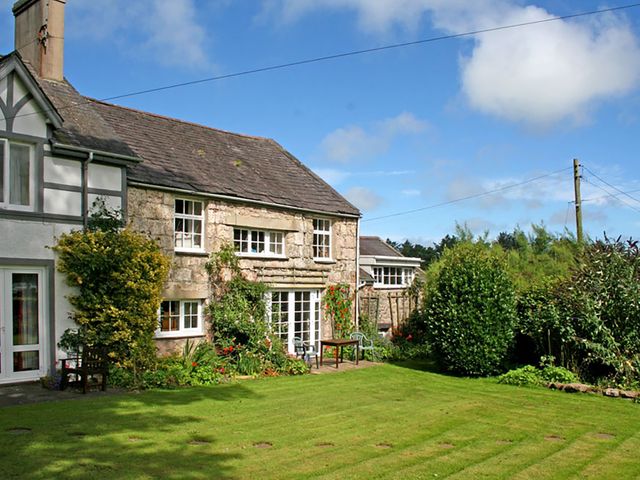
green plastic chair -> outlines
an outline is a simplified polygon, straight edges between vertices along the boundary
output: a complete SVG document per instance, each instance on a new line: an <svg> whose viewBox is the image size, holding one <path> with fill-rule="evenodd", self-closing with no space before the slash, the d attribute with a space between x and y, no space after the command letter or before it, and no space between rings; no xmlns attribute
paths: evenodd
<svg viewBox="0 0 640 480"><path fill-rule="evenodd" d="M371 351L371 356L374 361L376 361L376 356L374 344L373 340L368 338L366 335L360 332L354 332L350 334L350 339L359 341L356 350L356 355L359 355L362 350L362 359L364 359L364 352L367 350Z"/></svg>
<svg viewBox="0 0 640 480"><path fill-rule="evenodd" d="M296 357L301 358L309 365L309 368L311 368L311 362L313 358L315 358L316 368L319 369L319 354L314 347L309 345L305 342L299 337L293 337L294 350Z"/></svg>

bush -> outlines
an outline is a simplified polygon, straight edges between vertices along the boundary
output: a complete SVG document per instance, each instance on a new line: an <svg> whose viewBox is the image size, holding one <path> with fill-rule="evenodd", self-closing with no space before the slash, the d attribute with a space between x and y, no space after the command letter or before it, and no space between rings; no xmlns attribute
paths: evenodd
<svg viewBox="0 0 640 480"><path fill-rule="evenodd" d="M498 377L498 383L519 386L543 386L545 382L542 379L540 370L533 366L529 365L512 370Z"/></svg>
<svg viewBox="0 0 640 480"><path fill-rule="evenodd" d="M130 368L113 366L110 371L109 380L111 385L127 388L145 389L154 388L175 388L189 386L197 386L217 384L226 380L233 371L225 358L218 356L214 347L209 342L202 342L197 345L187 341L181 355L174 355L157 359L154 365L147 369L140 371Z"/></svg>
<svg viewBox="0 0 640 480"><path fill-rule="evenodd" d="M155 354L153 336L157 326L157 310L161 300L161 291L169 269L169 262L155 242L129 229L120 230L118 222L113 221L108 211L102 223L97 213L91 222L96 228L62 234L53 249L58 255L58 270L66 275L66 282L78 292L68 297L75 310L72 317L79 327L83 342L107 347L113 360L124 363L136 361L147 363Z"/></svg>
<svg viewBox="0 0 640 480"><path fill-rule="evenodd" d="M586 247L575 272L567 289L567 305L564 319L572 324L575 332L573 340L573 352L582 374L593 381L607 380L614 383L627 384L640 380L640 256L637 242L633 241L622 242L604 239Z"/></svg>
<svg viewBox="0 0 640 480"><path fill-rule="evenodd" d="M501 369L513 339L516 316L514 287L508 275L500 252L492 251L480 244L461 243L445 252L436 269L436 277L431 280L426 292L425 307L425 326L434 354L441 366L453 372L468 375L487 375L496 373Z"/></svg>
<svg viewBox="0 0 640 480"><path fill-rule="evenodd" d="M521 386L544 386L550 383L574 383L579 380L572 372L562 367L547 366L541 369L535 367L530 365L512 370L498 377L498 382L502 384Z"/></svg>

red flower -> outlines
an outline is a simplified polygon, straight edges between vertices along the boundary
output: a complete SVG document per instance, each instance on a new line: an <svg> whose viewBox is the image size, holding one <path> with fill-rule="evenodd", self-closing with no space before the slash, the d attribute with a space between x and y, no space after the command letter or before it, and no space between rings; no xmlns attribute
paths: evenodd
<svg viewBox="0 0 640 480"><path fill-rule="evenodd" d="M223 368L222 366L219 370L220 373L224 374L225 372L224 366Z"/></svg>
<svg viewBox="0 0 640 480"><path fill-rule="evenodd" d="M192 367L194 367L198 366L198 363L196 362L192 362Z"/></svg>
<svg viewBox="0 0 640 480"><path fill-rule="evenodd" d="M234 347L232 346L229 347L229 352L232 352L234 349Z"/></svg>
<svg viewBox="0 0 640 480"><path fill-rule="evenodd" d="M410 333L409 335L407 335L406 339L407 341L411 341L413 337L412 336Z"/></svg>

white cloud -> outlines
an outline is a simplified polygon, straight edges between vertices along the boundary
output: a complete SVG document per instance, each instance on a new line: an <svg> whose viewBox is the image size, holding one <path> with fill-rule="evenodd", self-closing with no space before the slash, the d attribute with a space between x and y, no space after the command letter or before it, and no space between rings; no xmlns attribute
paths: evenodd
<svg viewBox="0 0 640 480"><path fill-rule="evenodd" d="M573 23L561 21L477 36L474 51L462 61L462 89L471 106L480 111L513 121L525 123L540 128L546 128L562 120L569 120L575 123L584 122L595 101L624 94L637 87L640 79L640 50L637 40L627 25L611 17L596 23ZM508 24L552 18L545 10L533 6L516 10L498 21Z"/></svg>
<svg viewBox="0 0 640 480"><path fill-rule="evenodd" d="M622 15L610 13L580 19L564 20L476 35L472 50L460 63L462 92L472 108L487 114L538 128L546 128L561 121L569 121L575 124L588 120L589 112L597 102L626 94L637 88L640 82L640 48L637 38ZM421 20L428 16L435 27L447 33L457 33L554 18L547 10L533 5L524 6L515 0L377 0L270 0L271 10L278 12L283 21L293 21L315 10L324 9L341 9L356 12L359 26L367 32L383 33L392 28L414 30Z"/></svg>
<svg viewBox="0 0 640 480"><path fill-rule="evenodd" d="M493 179L483 179L464 177L456 177L447 185L446 200L455 200L479 195L474 202L482 208L506 208L515 202L521 203L530 210L539 209L549 202L569 202L573 200L573 180L570 172L563 174L554 175L521 185L517 185L525 179L512 177ZM527 174L525 178L536 178L536 172ZM497 192L484 196L480 195L492 191ZM587 186L583 191L592 192Z"/></svg>
<svg viewBox="0 0 640 480"><path fill-rule="evenodd" d="M419 196L421 195L421 191L417 189L405 189L401 191L401 195L411 197L415 196Z"/></svg>
<svg viewBox="0 0 640 480"><path fill-rule="evenodd" d="M399 136L420 134L429 128L429 124L425 121L419 119L409 112L404 112L394 117L383 120L377 123L368 131L360 126L354 125L338 129L326 135L321 144L324 153L329 160L341 163L347 163L355 159L375 156L385 153L389 148L392 142Z"/></svg>
<svg viewBox="0 0 640 480"><path fill-rule="evenodd" d="M383 200L380 196L371 190L363 187L353 187L344 194L347 200L363 211L368 211L373 210L381 204Z"/></svg>
<svg viewBox="0 0 640 480"><path fill-rule="evenodd" d="M67 4L68 36L78 36L82 38L101 41L110 40L114 46L134 56L151 56L157 63L168 66L178 66L199 69L209 68L211 64L206 53L210 39L205 29L199 22L195 0L138 0L134 2L127 0L112 0L105 2L96 2L92 0L76 0Z"/></svg>

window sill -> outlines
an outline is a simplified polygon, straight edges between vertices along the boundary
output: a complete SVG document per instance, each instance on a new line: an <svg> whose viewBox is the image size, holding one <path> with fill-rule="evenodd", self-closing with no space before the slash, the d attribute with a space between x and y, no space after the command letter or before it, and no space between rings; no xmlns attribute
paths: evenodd
<svg viewBox="0 0 640 480"><path fill-rule="evenodd" d="M236 256L240 258L247 259L271 260L288 260L288 257L284 255L276 255L256 254L239 252L235 252Z"/></svg>
<svg viewBox="0 0 640 480"><path fill-rule="evenodd" d="M409 287L409 285L391 285L377 284L373 284L374 289L389 290L395 289L396 290L403 290Z"/></svg>
<svg viewBox="0 0 640 480"><path fill-rule="evenodd" d="M182 250L174 249L174 253L177 255L182 256L192 256L207 257L210 255L204 250Z"/></svg>
<svg viewBox="0 0 640 480"><path fill-rule="evenodd" d="M205 335L203 331L195 332L183 332L178 331L174 332L162 332L164 333L156 332L154 338L155 340L172 339L190 338L197 337L204 337Z"/></svg>
<svg viewBox="0 0 640 480"><path fill-rule="evenodd" d="M329 264L333 264L337 263L336 260L328 258L313 258L314 262L318 263Z"/></svg>

